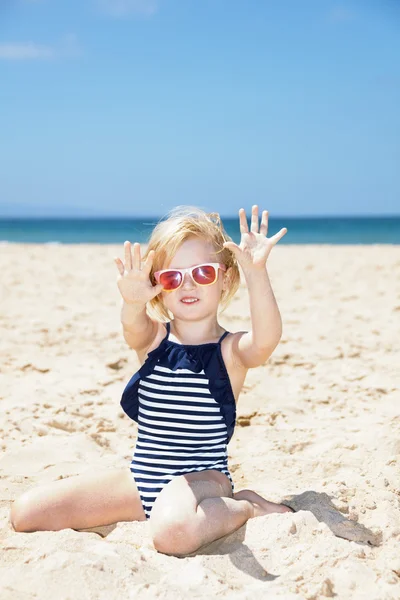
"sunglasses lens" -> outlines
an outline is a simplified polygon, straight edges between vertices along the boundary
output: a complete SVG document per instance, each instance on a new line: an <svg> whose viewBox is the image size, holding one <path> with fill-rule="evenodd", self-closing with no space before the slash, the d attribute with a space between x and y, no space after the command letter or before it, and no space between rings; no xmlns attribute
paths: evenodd
<svg viewBox="0 0 400 600"><path fill-rule="evenodd" d="M193 280L200 285L205 285L213 283L216 279L216 271L214 267L210 265L204 265L193 270Z"/></svg>
<svg viewBox="0 0 400 600"><path fill-rule="evenodd" d="M160 277L160 282L163 286L164 290L169 291L178 288L181 282L181 274L177 271L168 271L161 274Z"/></svg>

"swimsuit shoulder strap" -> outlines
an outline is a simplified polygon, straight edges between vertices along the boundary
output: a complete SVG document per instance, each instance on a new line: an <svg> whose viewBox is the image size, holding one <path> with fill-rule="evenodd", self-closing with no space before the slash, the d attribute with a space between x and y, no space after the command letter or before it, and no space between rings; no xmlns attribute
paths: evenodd
<svg viewBox="0 0 400 600"><path fill-rule="evenodd" d="M168 340L170 332L170 322L168 322L167 321L166 326L167 333L164 339L167 339Z"/></svg>
<svg viewBox="0 0 400 600"><path fill-rule="evenodd" d="M218 341L218 344L221 344L222 340L230 333L229 331L225 331L222 335Z"/></svg>

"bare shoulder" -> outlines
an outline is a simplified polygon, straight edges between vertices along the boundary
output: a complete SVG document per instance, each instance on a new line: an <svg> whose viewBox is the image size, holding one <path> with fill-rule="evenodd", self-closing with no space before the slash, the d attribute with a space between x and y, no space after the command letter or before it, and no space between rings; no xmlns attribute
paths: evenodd
<svg viewBox="0 0 400 600"><path fill-rule="evenodd" d="M165 338L167 331L165 323L159 322L154 321L156 326L155 331L155 335L152 340L150 344L146 347L136 350L137 355L141 365L144 363L149 353L160 345L161 341Z"/></svg>
<svg viewBox="0 0 400 600"><path fill-rule="evenodd" d="M229 333L223 340L221 344L221 349L222 355L229 377L236 402L238 401L248 370L248 368L244 367L238 359L235 350L237 347L238 342L242 335L246 333L245 331L238 331L240 332Z"/></svg>

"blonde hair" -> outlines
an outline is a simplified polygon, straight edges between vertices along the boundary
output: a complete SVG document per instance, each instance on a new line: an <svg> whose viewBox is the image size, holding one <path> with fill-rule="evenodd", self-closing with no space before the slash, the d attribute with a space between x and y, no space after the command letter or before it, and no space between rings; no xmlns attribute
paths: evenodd
<svg viewBox="0 0 400 600"><path fill-rule="evenodd" d="M159 221L151 234L143 260L145 260L152 249L155 253L150 276L153 286L155 283L154 272L162 269L165 264L169 264L181 244L190 238L198 237L212 244L218 257L218 262L222 263L229 269L229 287L221 293L221 312L225 309L236 292L240 284L240 275L238 265L234 254L228 249L223 247L223 243L233 240L225 231L218 213L207 213L196 206L178 206L170 211L165 219ZM148 303L147 308L149 315L162 322L171 320L170 314L163 304L161 296L159 294Z"/></svg>

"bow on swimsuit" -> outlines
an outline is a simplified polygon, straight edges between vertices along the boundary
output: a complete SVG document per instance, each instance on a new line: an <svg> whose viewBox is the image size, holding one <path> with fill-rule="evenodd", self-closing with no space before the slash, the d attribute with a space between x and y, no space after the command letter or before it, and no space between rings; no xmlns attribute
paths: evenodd
<svg viewBox="0 0 400 600"><path fill-rule="evenodd" d="M121 405L126 414L138 423L138 435L130 468L140 494L146 518L150 517L152 507L160 491L175 477L189 473L212 469L216 469L225 474L234 486L228 467L227 445L233 434L236 418L236 405L231 385L221 351L221 342L229 332L225 332L217 342L197 345L183 345L169 340L170 323L166 323L167 334L158 347L149 353L145 362L129 381L122 394Z"/></svg>

